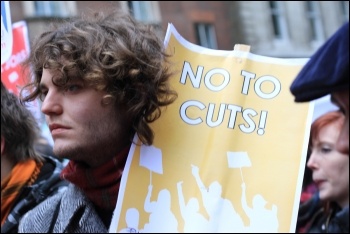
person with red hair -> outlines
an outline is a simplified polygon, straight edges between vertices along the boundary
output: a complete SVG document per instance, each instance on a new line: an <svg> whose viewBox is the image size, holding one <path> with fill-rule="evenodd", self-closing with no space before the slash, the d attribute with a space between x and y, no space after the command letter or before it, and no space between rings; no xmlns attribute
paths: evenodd
<svg viewBox="0 0 350 234"><path fill-rule="evenodd" d="M316 186L317 190L309 200L302 202L299 210L297 226L297 232L320 233L326 232L341 233L349 233L349 159L348 154L345 154L336 148L337 140L341 132L345 119L344 115L339 111L331 111L321 116L313 122L311 128L309 145L310 153L307 163L307 167L312 171L312 176L313 182Z"/></svg>

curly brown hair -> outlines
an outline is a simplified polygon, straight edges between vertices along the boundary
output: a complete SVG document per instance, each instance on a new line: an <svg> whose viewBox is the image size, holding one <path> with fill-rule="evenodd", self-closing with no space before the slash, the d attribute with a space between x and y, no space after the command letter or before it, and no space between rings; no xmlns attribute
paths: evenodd
<svg viewBox="0 0 350 234"><path fill-rule="evenodd" d="M169 80L174 72L170 68L169 54L166 53L163 43L151 26L137 21L128 14L118 10L106 15L101 12L95 13L91 16L82 15L78 18L71 18L66 22L53 24L53 29L45 32L38 38L32 46L28 59L22 63L24 69L30 68L33 80L22 89L20 101L25 102L33 100L41 95L39 86L44 68L57 71L60 75L52 79L53 83L58 86L65 87L73 79L82 79L86 85L94 87L98 90L104 90L114 99L116 107L121 106L125 107L127 114L131 117L133 130L144 144L152 145L154 134L149 124L160 117L162 108L174 102L178 94L169 86ZM22 95L24 89L29 90L29 95Z"/></svg>

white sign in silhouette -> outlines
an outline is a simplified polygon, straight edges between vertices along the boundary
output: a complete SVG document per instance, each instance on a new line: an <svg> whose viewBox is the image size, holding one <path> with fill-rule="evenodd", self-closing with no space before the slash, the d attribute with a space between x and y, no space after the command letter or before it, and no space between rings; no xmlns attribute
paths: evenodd
<svg viewBox="0 0 350 234"><path fill-rule="evenodd" d="M159 174L163 174L162 157L162 150L153 146L148 146L143 144L140 148L140 163L139 165L144 167L150 170L150 184L152 184L152 172L155 172Z"/></svg>
<svg viewBox="0 0 350 234"><path fill-rule="evenodd" d="M251 167L251 162L247 152L227 152L227 154L228 164L229 168L240 168L240 171L242 180L244 182L241 168L244 167Z"/></svg>
<svg viewBox="0 0 350 234"><path fill-rule="evenodd" d="M159 174L163 174L162 159L162 153L160 149L153 146L142 145L140 149L140 166L146 167L148 169Z"/></svg>

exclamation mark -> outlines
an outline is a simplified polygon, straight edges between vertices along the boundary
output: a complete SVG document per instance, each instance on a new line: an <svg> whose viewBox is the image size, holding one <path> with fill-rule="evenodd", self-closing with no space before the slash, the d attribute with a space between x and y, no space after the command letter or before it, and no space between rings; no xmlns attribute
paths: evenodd
<svg viewBox="0 0 350 234"><path fill-rule="evenodd" d="M261 111L261 113L259 123L259 127L258 132L257 130L258 135L263 135L265 131L264 129L265 129L267 115L267 111Z"/></svg>

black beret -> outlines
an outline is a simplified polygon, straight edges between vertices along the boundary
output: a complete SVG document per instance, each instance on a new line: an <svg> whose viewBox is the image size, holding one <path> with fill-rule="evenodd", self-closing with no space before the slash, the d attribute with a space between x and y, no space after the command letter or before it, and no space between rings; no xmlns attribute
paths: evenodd
<svg viewBox="0 0 350 234"><path fill-rule="evenodd" d="M299 73L291 85L290 90L295 98L295 102L304 102L313 100L334 92L349 89L349 22L347 22L332 35L311 57Z"/></svg>

